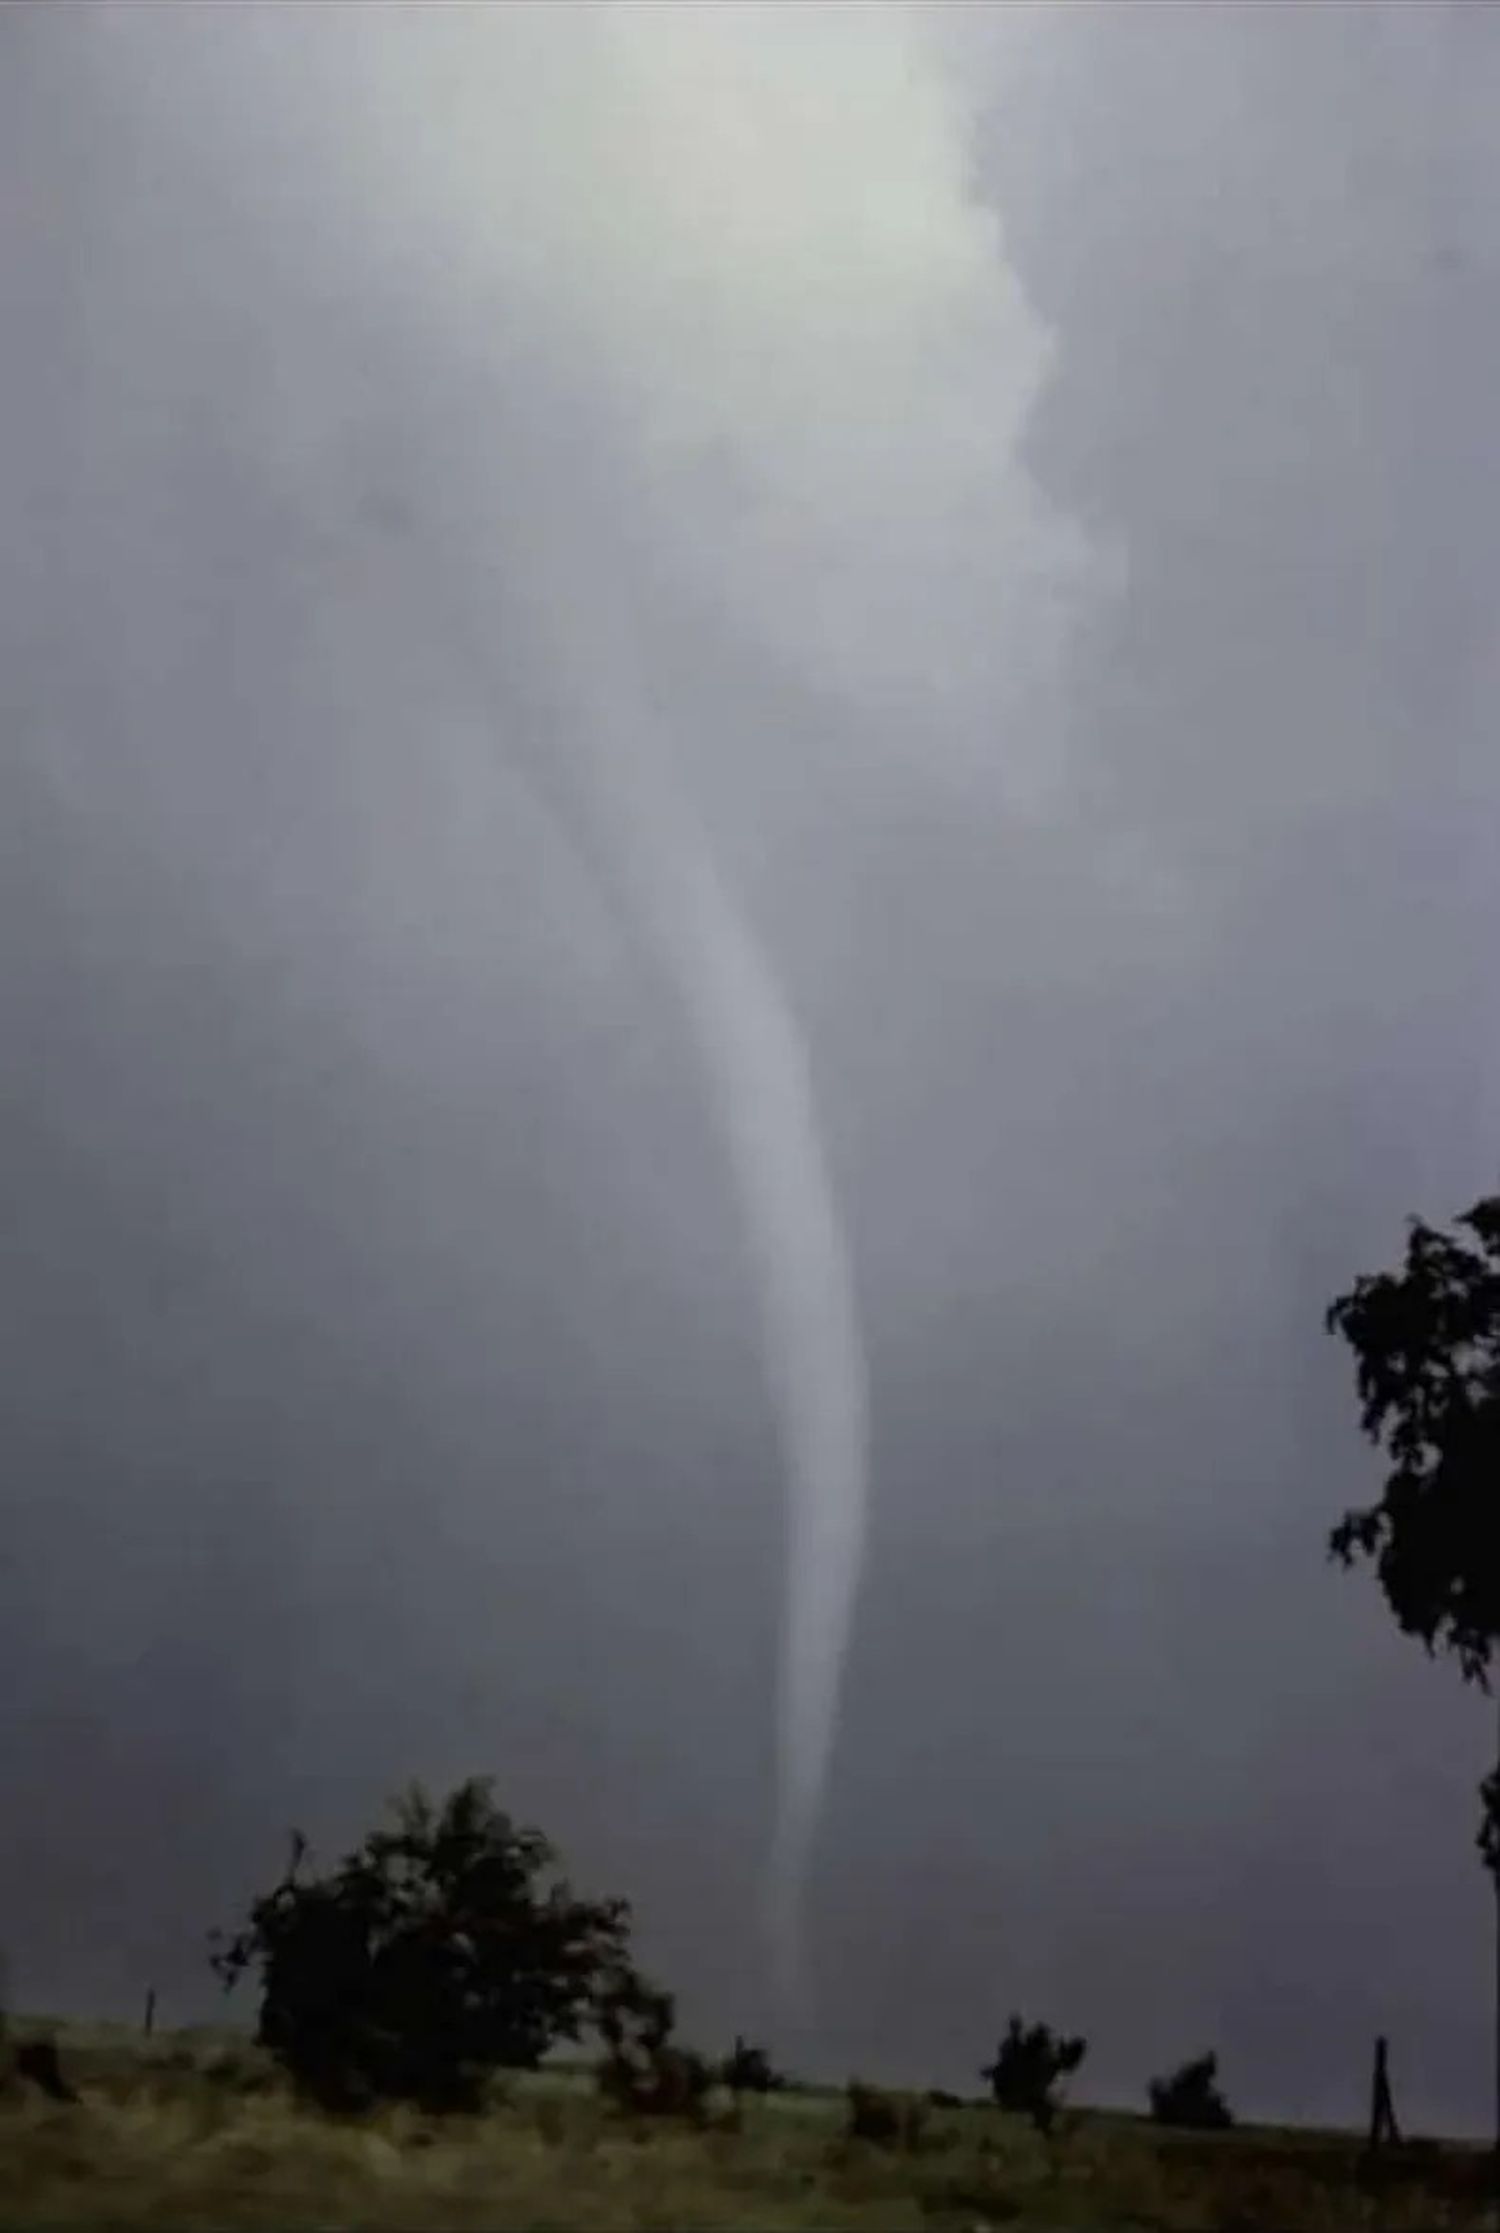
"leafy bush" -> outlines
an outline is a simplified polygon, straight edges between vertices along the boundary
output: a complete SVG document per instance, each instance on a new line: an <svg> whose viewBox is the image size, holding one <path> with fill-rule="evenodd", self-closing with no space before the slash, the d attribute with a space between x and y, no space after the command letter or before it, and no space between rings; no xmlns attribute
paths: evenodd
<svg viewBox="0 0 1500 2233"><path fill-rule="evenodd" d="M1026 2026L1019 2015L1012 2015L1006 2034L998 2046L995 2061L981 2072L1001 2108L1028 2115L1041 2132L1050 2130L1059 2105L1054 2090L1059 2080L1079 2067L1088 2049L1084 2038L1055 2036L1045 2024Z"/></svg>
<svg viewBox="0 0 1500 2233"><path fill-rule="evenodd" d="M533 2067L556 2041L582 2036L604 1980L624 1966L629 1909L623 1901L582 1902L558 1873L557 1855L539 1831L517 1826L493 1805L487 1779L462 1783L438 1809L417 1785L394 1806L392 1827L375 1831L329 1875L305 1877L306 1840L294 1834L291 1862L280 1884L253 1902L247 1926L227 1942L217 1935L213 1966L229 1990L247 1970L258 1969L261 1988L258 2038L302 2092L331 2110L357 2110L380 2098L405 2098L433 2111L478 2107L488 2075L500 2067Z"/></svg>
<svg viewBox="0 0 1500 2233"><path fill-rule="evenodd" d="M1233 2123L1232 2115L1215 2082L1217 2066L1216 2054L1210 2053L1184 2064L1171 2076L1150 2081L1149 2090L1151 2117L1159 2123L1196 2130L1228 2129Z"/></svg>

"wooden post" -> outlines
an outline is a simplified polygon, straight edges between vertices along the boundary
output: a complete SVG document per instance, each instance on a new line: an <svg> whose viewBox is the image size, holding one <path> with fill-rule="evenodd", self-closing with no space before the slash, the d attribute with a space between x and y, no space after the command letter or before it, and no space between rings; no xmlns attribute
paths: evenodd
<svg viewBox="0 0 1500 2233"><path fill-rule="evenodd" d="M155 1987L149 1987L146 1994L143 2024L143 2033L149 2037L153 2033L157 1998Z"/></svg>

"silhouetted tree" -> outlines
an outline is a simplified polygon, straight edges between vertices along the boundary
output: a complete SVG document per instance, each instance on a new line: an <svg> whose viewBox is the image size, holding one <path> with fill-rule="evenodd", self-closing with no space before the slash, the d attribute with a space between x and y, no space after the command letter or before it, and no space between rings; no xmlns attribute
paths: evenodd
<svg viewBox="0 0 1500 2233"><path fill-rule="evenodd" d="M1457 1237L1411 1219L1402 1271L1363 1276L1329 1307L1325 1323L1354 1349L1363 1429L1390 1460L1382 1497L1368 1508L1348 1512L1330 1534L1330 1552L1348 1567L1358 1556L1372 1559L1388 1604L1401 1630L1456 1658L1463 1678L1489 1691L1491 1661L1500 1643L1500 1297L1500 1195L1482 1200L1456 1220ZM1500 1764L1482 1783L1479 1847L1500 1902L1500 1771ZM1497 1966L1496 2141L1500 2148L1500 1970Z"/></svg>
<svg viewBox="0 0 1500 2233"><path fill-rule="evenodd" d="M1455 1222L1476 1237L1477 1246L1411 1220L1404 1270L1363 1277L1326 1312L1327 1328L1339 1332L1355 1351L1363 1428L1392 1461L1380 1501L1371 1507L1348 1512L1330 1535L1330 1552L1348 1565L1358 1556L1371 1557L1392 1612L1403 1631L1456 1656L1464 1678L1488 1688L1488 1668L1500 1634L1500 1410L1500 1196L1481 1202Z"/></svg>
<svg viewBox="0 0 1500 2233"><path fill-rule="evenodd" d="M1028 2115L1040 2131L1049 2131L1059 2106L1054 2090L1059 2080L1079 2068L1088 2048L1084 2038L1055 2036L1046 2024L1025 2025L1019 2015L1012 2014L1006 2034L998 2046L995 2061L981 2072L1001 2108Z"/></svg>
<svg viewBox="0 0 1500 2233"><path fill-rule="evenodd" d="M494 1805L488 1779L467 1780L438 1808L418 1785L394 1805L392 1826L374 1831L328 1875L304 1876L307 1842L294 1832L290 1863L279 1885L253 1902L247 1926L227 1942L216 1933L213 1965L228 1990L250 1969L258 1970L261 1988L258 2037L300 2088L330 2108L356 2109L379 2097L409 2098L436 2110L477 2106L486 2076L499 2067L533 2067L556 2041L583 2035L607 1980L627 1970L628 1907L622 1900L582 1901L558 1872L558 1857L538 1830L518 1826Z"/></svg>
<svg viewBox="0 0 1500 2233"><path fill-rule="evenodd" d="M1355 1350L1363 1428L1391 1461L1382 1496L1374 1506L1348 1512L1330 1535L1330 1552L1348 1566L1359 1556L1372 1558L1389 1606L1402 1631L1419 1637L1430 1655L1441 1648L1457 1659L1463 1678L1489 1690L1489 1664L1500 1640L1500 1353L1500 1196L1482 1201L1456 1221L1475 1241L1460 1240L1412 1219L1403 1271L1363 1276L1329 1308L1325 1322ZM1500 1774L1498 1769L1483 1784L1479 1847L1490 1871L1500 1873Z"/></svg>
<svg viewBox="0 0 1500 2233"><path fill-rule="evenodd" d="M787 2079L775 2070L766 2049L748 2043L737 2034L732 2052L725 2058L720 2071L721 2083L735 2094L748 2092L763 2094L784 2089Z"/></svg>
<svg viewBox="0 0 1500 2233"><path fill-rule="evenodd" d="M1215 2053L1210 2053L1184 2064L1171 2076L1150 2081L1149 2092L1151 2116L1159 2123L1200 2130L1226 2129L1233 2124L1232 2115L1216 2084L1217 2059Z"/></svg>

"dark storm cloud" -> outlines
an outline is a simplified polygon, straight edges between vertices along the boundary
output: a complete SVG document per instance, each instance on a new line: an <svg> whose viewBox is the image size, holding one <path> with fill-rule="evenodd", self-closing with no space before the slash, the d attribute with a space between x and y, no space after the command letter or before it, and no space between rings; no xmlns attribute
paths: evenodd
<svg viewBox="0 0 1500 2233"><path fill-rule="evenodd" d="M753 1890L766 1832L780 1489L734 1207L684 1031L524 773L586 697L591 600L623 609L695 796L807 1029L869 1329L875 1529L816 1901L825 2063L964 2078L1014 2004L1088 2031L1101 2093L1212 2041L1244 2106L1349 2116L1371 2031L1396 2039L1410 2117L1472 2120L1484 2099L1483 1882L1468 1844L1483 1717L1321 1562L1325 1526L1371 1477L1321 1308L1338 1284L1494 1178L1497 1090L1483 966L1494 939L1492 156L1495 36L1486 10L957 11L946 76L899 11L627 12L613 34L508 10L505 86L463 105L464 14L429 51L389 12L336 106L346 31L203 30L179 11L12 11L3 24L3 868L6 1556L6 1928L26 1999L121 2006L150 1975L191 2006L200 1935L275 1858L288 1820L336 1841L393 1782L490 1765L593 1879L637 1894L651 1949L705 2031L756 2020ZM549 639L525 618L526 555L540 533L576 570L577 604ZM695 123L747 51L763 65L737 137ZM599 176L629 221L590 231L578 182ZM893 195L867 227L855 186L878 156ZM455 102L448 137L419 128L425 99Z"/></svg>

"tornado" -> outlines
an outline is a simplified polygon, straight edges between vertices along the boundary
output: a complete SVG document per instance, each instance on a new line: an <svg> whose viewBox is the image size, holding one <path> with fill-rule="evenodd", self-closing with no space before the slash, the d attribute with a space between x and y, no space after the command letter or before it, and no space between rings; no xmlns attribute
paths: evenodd
<svg viewBox="0 0 1500 2233"><path fill-rule="evenodd" d="M813 2006L803 1929L808 1882L833 1756L866 1533L868 1481L868 1380L851 1259L819 1126L808 1047L768 956L724 877L672 768L670 724L658 710L622 603L593 591L581 605L579 569L544 521L534 521L526 581L512 580L506 616L492 633L476 628L462 548L424 535L421 597L431 633L483 701L498 702L499 665L507 668L512 704L521 670L545 671L525 723L496 730L491 749L528 787L591 874L623 937L678 1003L725 1150L748 1254L768 1388L777 1419L785 1482L784 1579L775 1706L775 1798L760 1905L773 2015L784 2032L804 2024ZM567 659L566 631L587 639L587 664ZM411 588L389 579L392 618Z"/></svg>
<svg viewBox="0 0 1500 2233"><path fill-rule="evenodd" d="M763 1920L776 2015L783 2025L802 2020L810 1991L802 1939L806 1889L831 1765L866 1531L868 1389L850 1256L821 1137L806 1043L766 954L724 882L705 838L657 764L643 755L611 755L593 764L610 779L597 795L596 839L607 848L622 898L685 1013L724 1141L755 1281L765 1368L778 1419L786 1484L785 1570L776 1713L776 1804L764 1889Z"/></svg>
<svg viewBox="0 0 1500 2233"><path fill-rule="evenodd" d="M669 742L617 610L588 616L591 685L578 678L535 745L507 751L591 868L627 937L678 1002L726 1153L751 1270L766 1377L777 1420L785 1479L784 1581L775 1708L775 1801L763 1885L761 1918L775 2019L787 2029L804 2021L812 2003L803 1929L809 1875L831 1767L866 1534L868 1463L868 1381L850 1253L822 1140L807 1045L775 972L672 771ZM554 574L535 543L525 631L535 642L577 605L561 599L561 554ZM556 603L541 588L549 578L560 584Z"/></svg>

